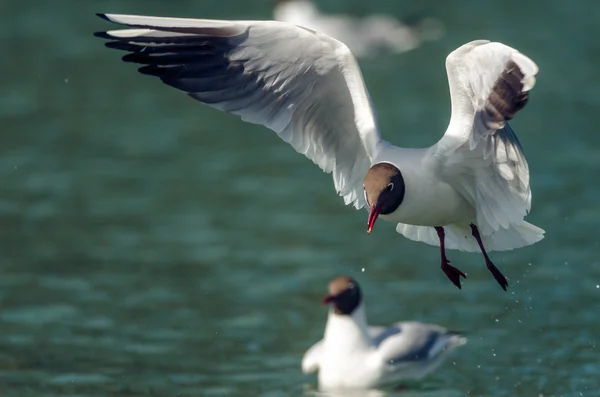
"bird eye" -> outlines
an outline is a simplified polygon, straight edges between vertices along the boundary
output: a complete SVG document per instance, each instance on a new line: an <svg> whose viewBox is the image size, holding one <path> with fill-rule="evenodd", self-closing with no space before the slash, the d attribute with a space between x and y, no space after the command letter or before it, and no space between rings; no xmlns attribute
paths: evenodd
<svg viewBox="0 0 600 397"><path fill-rule="evenodd" d="M392 190L393 192L394 187L394 183L389 183L387 186L387 191L391 192Z"/></svg>
<svg viewBox="0 0 600 397"><path fill-rule="evenodd" d="M367 196L366 188L363 187L364 197L365 201L368 207L369 206L370 206Z"/></svg>

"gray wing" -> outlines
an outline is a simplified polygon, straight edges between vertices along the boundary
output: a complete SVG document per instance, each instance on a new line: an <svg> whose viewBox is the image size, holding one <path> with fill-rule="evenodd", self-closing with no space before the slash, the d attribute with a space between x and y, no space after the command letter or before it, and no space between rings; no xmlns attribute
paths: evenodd
<svg viewBox="0 0 600 397"><path fill-rule="evenodd" d="M386 362L391 366L395 366L407 363L431 360L453 347L463 344L465 340L462 336L454 332L450 332L444 328L436 325L417 322L401 322L380 331L374 336L374 342L377 346L378 351L384 362Z"/></svg>
<svg viewBox="0 0 600 397"><path fill-rule="evenodd" d="M380 139L368 94L357 63L347 47L338 41L322 34L284 23L271 21L226 21L104 14L98 14L106 20L135 28L95 33L100 37L112 40L107 43L108 47L130 52L122 60L145 65L138 69L141 73L158 77L166 84L188 93L191 97L214 108L240 116L246 122L263 125L274 131L297 151L305 155L327 173L333 173L335 188L347 204L353 203L358 209L364 206L362 182L378 147Z"/></svg>

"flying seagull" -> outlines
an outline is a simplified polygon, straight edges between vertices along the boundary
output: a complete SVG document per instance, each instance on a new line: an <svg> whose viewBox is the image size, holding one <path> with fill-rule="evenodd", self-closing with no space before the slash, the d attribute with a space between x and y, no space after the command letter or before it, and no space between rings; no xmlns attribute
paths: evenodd
<svg viewBox="0 0 600 397"><path fill-rule="evenodd" d="M276 21L235 21L106 14L98 14L103 18L130 28L96 33L98 37L109 39L106 46L128 52L122 60L144 65L138 69L143 74L159 77L163 82L216 109L237 115L247 122L266 126L328 173L332 173L335 187L344 202L369 211L367 229L370 233L378 217L397 224L396 230L407 238L440 247L442 270L459 289L465 273L450 265L445 249L482 252L488 269L505 291L509 283L489 257L486 250L508 250L530 245L542 239L545 231L523 220L532 205L528 165L519 141L507 122L526 104L538 70L534 62L518 51L501 43L479 40L463 45L448 55L446 65L449 82L452 112L447 130L438 142L427 148L411 149L395 146L381 139L370 99L356 60L346 45L324 34L301 27Z"/></svg>

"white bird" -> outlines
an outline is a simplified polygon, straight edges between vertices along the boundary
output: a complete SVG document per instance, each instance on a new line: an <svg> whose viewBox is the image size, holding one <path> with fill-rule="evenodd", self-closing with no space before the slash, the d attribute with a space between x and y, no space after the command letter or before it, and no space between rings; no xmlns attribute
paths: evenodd
<svg viewBox="0 0 600 397"><path fill-rule="evenodd" d="M383 14L376 14L361 18L340 14L323 14L311 0L276 0L273 15L275 20L305 27L328 35L346 44L356 57L372 57L382 50L386 50L396 53L402 53L418 47L425 40L437 40L443 36L445 32L444 26L439 20L430 17L422 19L411 25L405 24L391 16Z"/></svg>
<svg viewBox="0 0 600 397"><path fill-rule="evenodd" d="M388 327L368 326L366 317L364 300L358 283L350 277L343 276L330 281L328 295L323 299L323 303L331 305L328 316L323 339L308 349L302 360L302 369L304 373L313 373L318 371L319 388L323 390L354 389L368 389L412 379L420 379L429 374L439 366L450 351L466 343L466 338L459 333L449 331L441 326L416 322L398 322Z"/></svg>
<svg viewBox="0 0 600 397"><path fill-rule="evenodd" d="M449 264L444 248L482 252L487 266L504 290L509 284L489 258L485 250L508 250L533 244L543 238L544 231L522 220L532 206L528 165L517 137L507 123L526 103L538 69L535 63L517 50L500 43L479 40L463 45L449 55L446 60L452 108L451 120L443 137L433 146L421 149L410 149L394 146L382 139L378 130L371 102L355 58L344 44L324 34L278 21L229 21L100 14L104 19L133 28L96 33L99 37L111 39L106 46L130 52L122 60L146 65L138 69L141 73L158 77L165 83L214 108L240 116L246 122L265 125L326 172L333 174L335 188L346 204L369 208L368 229L370 233L378 216L397 224L396 230L407 238L440 247L442 270L459 289L464 273Z"/></svg>

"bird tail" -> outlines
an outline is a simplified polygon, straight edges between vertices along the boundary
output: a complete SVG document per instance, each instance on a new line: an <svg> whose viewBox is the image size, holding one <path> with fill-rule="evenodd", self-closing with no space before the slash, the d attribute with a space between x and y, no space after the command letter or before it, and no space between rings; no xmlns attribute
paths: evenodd
<svg viewBox="0 0 600 397"><path fill-rule="evenodd" d="M482 240L487 251L506 251L531 245L543 239L544 235L544 230L533 225L525 221L521 221L510 225L508 229L500 229L488 235L482 235ZM480 250L476 241L472 236L470 228L454 224L444 226L446 247L447 249L451 249L470 252L477 252ZM398 223L396 231L409 239L436 246L439 246L439 239L434 227L424 226L409 225Z"/></svg>
<svg viewBox="0 0 600 397"><path fill-rule="evenodd" d="M458 331L448 331L447 330L446 335L448 338L448 342L446 346L446 350L450 350L463 345L467 343L467 341L466 332Z"/></svg>
<svg viewBox="0 0 600 397"><path fill-rule="evenodd" d="M544 230L525 221L521 221L517 223L511 224L510 228L498 230L487 236L482 236L483 241L485 246L488 251L506 251L531 245L543 239L544 235Z"/></svg>

